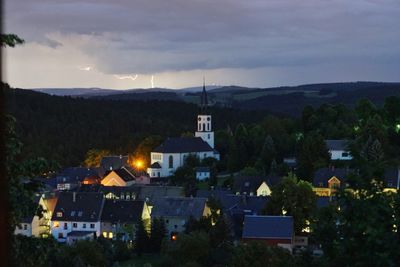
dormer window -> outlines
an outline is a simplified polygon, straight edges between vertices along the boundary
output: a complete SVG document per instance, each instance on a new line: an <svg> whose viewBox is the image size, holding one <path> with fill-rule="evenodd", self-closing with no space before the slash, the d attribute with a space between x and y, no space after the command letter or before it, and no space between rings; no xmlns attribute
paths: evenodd
<svg viewBox="0 0 400 267"><path fill-rule="evenodd" d="M57 212L56 216L57 214L57 217L62 217L62 212Z"/></svg>
<svg viewBox="0 0 400 267"><path fill-rule="evenodd" d="M75 215L75 211L71 211L71 217L74 217Z"/></svg>
<svg viewBox="0 0 400 267"><path fill-rule="evenodd" d="M245 185L246 187L250 187L248 186L250 185L249 182L245 182L244 186Z"/></svg>
<svg viewBox="0 0 400 267"><path fill-rule="evenodd" d="M78 217L82 217L83 212L81 211L78 212Z"/></svg>

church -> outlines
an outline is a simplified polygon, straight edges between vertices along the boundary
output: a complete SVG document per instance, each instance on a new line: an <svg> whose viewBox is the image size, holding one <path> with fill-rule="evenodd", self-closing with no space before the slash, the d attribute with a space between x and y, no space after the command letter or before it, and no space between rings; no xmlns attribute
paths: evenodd
<svg viewBox="0 0 400 267"><path fill-rule="evenodd" d="M195 133L195 137L178 137L168 138L159 146L154 149L151 153L151 164L147 171L150 177L166 177L172 175L176 169L180 167L184 164L185 160L188 155L196 155L201 161L205 158L211 157L219 160L220 158L219 152L214 149L214 133L212 127L212 116L207 112L208 100L205 88L205 84L203 84L203 89L201 97L201 111L197 118L197 130Z"/></svg>

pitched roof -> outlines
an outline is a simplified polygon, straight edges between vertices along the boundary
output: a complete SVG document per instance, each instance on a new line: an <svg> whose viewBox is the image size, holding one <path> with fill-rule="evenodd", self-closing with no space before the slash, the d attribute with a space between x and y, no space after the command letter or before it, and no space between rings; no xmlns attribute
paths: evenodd
<svg viewBox="0 0 400 267"><path fill-rule="evenodd" d="M201 138L199 137L175 137L173 138L168 138L159 146L152 151L153 152L164 153L178 153L199 152L205 152L214 151L214 149L210 147L210 145Z"/></svg>
<svg viewBox="0 0 400 267"><path fill-rule="evenodd" d="M271 187L277 184L282 180L282 176L271 175L267 175L269 176L244 176L236 177L234 183L234 187L235 191L248 194L251 192L256 193L257 190L260 185L264 182L266 182L269 187Z"/></svg>
<svg viewBox="0 0 400 267"><path fill-rule="evenodd" d="M197 198L175 197L165 197L157 200L152 210L152 216L159 217L192 217L196 219L200 219L202 217L207 200L206 198Z"/></svg>
<svg viewBox="0 0 400 267"><path fill-rule="evenodd" d="M334 176L336 177L342 182L346 181L349 174L353 171L352 169L342 168L321 168L316 171L314 175L313 182L313 186L317 187L321 187L321 183L323 188L327 188L329 179L330 179Z"/></svg>
<svg viewBox="0 0 400 267"><path fill-rule="evenodd" d="M151 167L149 168L157 169L161 169L161 166L159 162L155 162L149 166Z"/></svg>
<svg viewBox="0 0 400 267"><path fill-rule="evenodd" d="M79 183L83 181L85 177L92 176L98 176L98 168L75 167L74 167L69 167L56 174L56 177L57 183Z"/></svg>
<svg viewBox="0 0 400 267"><path fill-rule="evenodd" d="M259 238L263 239L267 238L284 239L292 239L293 235L293 216L262 216L246 215L244 221L242 238Z"/></svg>
<svg viewBox="0 0 400 267"><path fill-rule="evenodd" d="M110 170L105 173L105 177L106 176L112 172L114 171L114 172L126 182L132 181L135 180L135 176L126 169L125 168L121 168L121 169Z"/></svg>
<svg viewBox="0 0 400 267"><path fill-rule="evenodd" d="M346 140L325 140L326 145L329 150L342 150L346 151L347 150L348 142L350 141Z"/></svg>
<svg viewBox="0 0 400 267"><path fill-rule="evenodd" d="M106 156L101 159L100 165L105 171L110 170L120 169L125 166L128 166L128 156L124 156L120 155L121 156Z"/></svg>
<svg viewBox="0 0 400 267"><path fill-rule="evenodd" d="M116 200L106 199L102 213L101 220L103 222L108 222L115 223L119 222L124 223L136 223L141 219L144 207L144 201L136 201Z"/></svg>
<svg viewBox="0 0 400 267"><path fill-rule="evenodd" d="M102 208L104 203L104 199L103 194L99 193L89 192L62 192L59 196L52 218L52 221L79 221L94 222L99 221L101 214ZM60 214L60 217L56 216Z"/></svg>

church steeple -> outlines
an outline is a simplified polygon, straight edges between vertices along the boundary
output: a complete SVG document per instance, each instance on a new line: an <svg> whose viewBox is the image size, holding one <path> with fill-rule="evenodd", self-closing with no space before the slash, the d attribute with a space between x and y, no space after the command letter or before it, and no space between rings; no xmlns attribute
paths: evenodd
<svg viewBox="0 0 400 267"><path fill-rule="evenodd" d="M201 106L200 113L197 118L197 130L195 133L195 137L200 137L206 142L210 145L210 147L214 148L214 133L212 129L212 119L210 114L207 114L207 110L208 102L207 94L205 88L205 80L203 76L203 89L201 97Z"/></svg>
<svg viewBox="0 0 400 267"><path fill-rule="evenodd" d="M203 88L201 98L201 112L202 114L206 114L206 110L208 105L208 100L207 93L205 87L205 78L203 75Z"/></svg>

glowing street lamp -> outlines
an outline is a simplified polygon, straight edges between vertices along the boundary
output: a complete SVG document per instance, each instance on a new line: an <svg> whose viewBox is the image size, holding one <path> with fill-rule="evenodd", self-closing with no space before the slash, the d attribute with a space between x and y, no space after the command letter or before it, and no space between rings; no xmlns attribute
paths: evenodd
<svg viewBox="0 0 400 267"><path fill-rule="evenodd" d="M141 160L136 160L134 164L137 169L139 169L143 168L144 164L145 163Z"/></svg>
<svg viewBox="0 0 400 267"><path fill-rule="evenodd" d="M400 131L400 123L399 123L397 124L396 124L395 128L397 133L399 133Z"/></svg>

